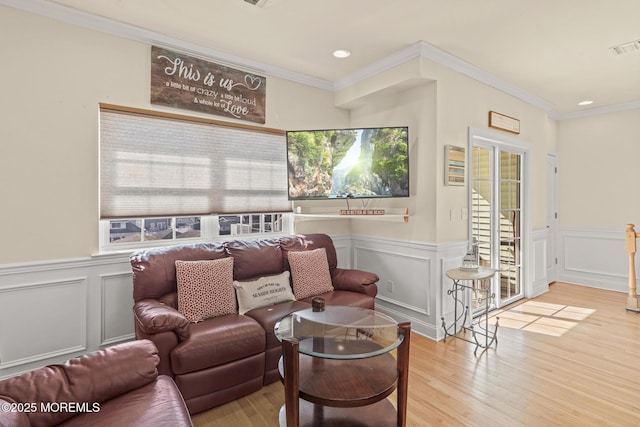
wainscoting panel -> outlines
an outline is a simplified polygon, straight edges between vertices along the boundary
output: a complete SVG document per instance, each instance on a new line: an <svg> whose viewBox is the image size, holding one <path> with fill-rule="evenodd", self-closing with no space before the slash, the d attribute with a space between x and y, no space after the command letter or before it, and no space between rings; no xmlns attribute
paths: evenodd
<svg viewBox="0 0 640 427"><path fill-rule="evenodd" d="M70 358L97 350L103 346L133 339L132 295L131 272L127 254L114 255L11 265L0 265L0 379L49 364L62 362Z"/></svg>
<svg viewBox="0 0 640 427"><path fill-rule="evenodd" d="M102 314L101 329L101 346L109 345L119 342L133 339L132 325L134 324L132 286L132 272L124 272L122 273L103 275L101 277L101 310Z"/></svg>
<svg viewBox="0 0 640 427"><path fill-rule="evenodd" d="M87 348L86 337L86 321L87 277L70 277L62 280L34 283L3 287L0 291L0 370L61 355L66 355L76 352L83 351Z"/></svg>
<svg viewBox="0 0 640 427"><path fill-rule="evenodd" d="M380 277L378 284L377 308L400 321L411 321L415 331L435 340L443 339L444 333L442 327L442 317L449 324L453 322L454 310L454 299L446 292L452 288L452 282L446 275L447 270L460 267L467 248L466 242L447 242L436 245L359 236L351 237L353 256L353 267L377 273ZM528 297L540 295L548 290L546 275L546 262L547 232L542 231L533 233L533 240L530 252L530 266L524 278L524 284Z"/></svg>
<svg viewBox="0 0 640 427"><path fill-rule="evenodd" d="M452 325L454 321L455 307L455 300L448 293L453 287L453 281L445 275L449 269L459 268L462 263L462 259L466 253L466 242L458 246L458 256L448 256L440 258L442 275L442 284L440 292L441 304L440 317L437 330L437 339L444 338L444 329L441 327L443 317L447 326ZM465 306L470 304L468 292L464 292L462 300ZM464 310L464 306L458 305L458 316L460 316L461 310Z"/></svg>
<svg viewBox="0 0 640 427"><path fill-rule="evenodd" d="M559 257L559 269L558 273L560 281L584 285L592 287L623 292L628 292L628 255L625 249L625 225L619 228L605 229L570 227L561 227L559 231L560 240Z"/></svg>
<svg viewBox="0 0 640 427"><path fill-rule="evenodd" d="M533 236L533 242L532 273L532 286L531 293L526 293L525 296L531 298L542 294L548 291L547 264L547 248L549 243L548 238L548 234L546 230L534 231Z"/></svg>
<svg viewBox="0 0 640 427"><path fill-rule="evenodd" d="M403 254L382 249L374 249L354 247L354 257L359 269L367 271L374 271L381 277L378 286L378 298L383 301L389 302L426 316L430 316L430 302L431 296L427 290L428 283L427 279L431 274L431 258Z"/></svg>
<svg viewBox="0 0 640 427"><path fill-rule="evenodd" d="M446 265L459 265L466 249L466 242L440 245L375 238L364 236L352 236L353 268L374 272L379 275L377 303L376 308L400 321L410 321L414 331L433 339L439 339L441 335L442 290L445 286L441 257L452 258Z"/></svg>
<svg viewBox="0 0 640 427"><path fill-rule="evenodd" d="M336 250L337 262L338 267L343 268L351 268L352 264L351 251L351 241L350 236L340 235L331 236Z"/></svg>
<svg viewBox="0 0 640 427"><path fill-rule="evenodd" d="M133 339L132 280L128 254L114 254L76 259L28 263L16 265L0 265L0 378L71 358L116 343ZM466 251L466 242L424 243L354 235L332 235L336 248L339 266L375 272L380 276L377 308L400 321L410 321L414 331L435 340L442 339L442 317L449 319L453 311L453 302L447 293L452 281L445 276L447 270L459 266ZM626 286L626 257L623 231L606 233L572 229L563 231L563 248L573 252L562 259L564 267L559 274L566 281L591 285L604 277L611 288L622 289ZM533 253L536 282L543 283L545 232L536 235ZM534 289L544 289L541 284Z"/></svg>

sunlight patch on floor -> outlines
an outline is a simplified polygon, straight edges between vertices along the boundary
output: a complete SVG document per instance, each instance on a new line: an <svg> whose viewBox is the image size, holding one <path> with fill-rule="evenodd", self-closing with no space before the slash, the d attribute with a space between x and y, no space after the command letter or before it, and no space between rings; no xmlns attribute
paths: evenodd
<svg viewBox="0 0 640 427"><path fill-rule="evenodd" d="M579 324L577 321L583 320L595 312L595 310L587 308L545 303L534 301L527 301L508 310L499 310L492 313L488 321L490 325L495 325L498 318L499 326L512 329L518 329L531 332L553 336L561 336Z"/></svg>

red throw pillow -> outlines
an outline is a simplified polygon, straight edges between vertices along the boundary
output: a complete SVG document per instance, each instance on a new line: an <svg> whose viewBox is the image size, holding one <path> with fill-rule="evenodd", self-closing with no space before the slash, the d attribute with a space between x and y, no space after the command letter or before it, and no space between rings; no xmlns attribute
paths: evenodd
<svg viewBox="0 0 640 427"><path fill-rule="evenodd" d="M318 248L318 249L306 251L293 251L288 253L288 258L291 271L294 295L298 300L317 295L334 290L332 284L326 252L325 248Z"/></svg>
<svg viewBox="0 0 640 427"><path fill-rule="evenodd" d="M229 257L216 260L186 261L176 260L178 304L178 311L192 322L198 322L208 318L229 314L236 312L236 300L233 285L233 258Z"/></svg>

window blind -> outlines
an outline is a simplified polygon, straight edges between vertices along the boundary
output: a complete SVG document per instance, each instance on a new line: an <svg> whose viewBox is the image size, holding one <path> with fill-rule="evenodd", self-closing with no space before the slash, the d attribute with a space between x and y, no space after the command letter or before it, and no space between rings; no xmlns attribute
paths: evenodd
<svg viewBox="0 0 640 427"><path fill-rule="evenodd" d="M100 108L100 214L102 219L143 216L194 215L217 213L283 212L292 210L287 197L286 149L284 132L261 132L249 126L237 127L222 126L210 123L166 117Z"/></svg>

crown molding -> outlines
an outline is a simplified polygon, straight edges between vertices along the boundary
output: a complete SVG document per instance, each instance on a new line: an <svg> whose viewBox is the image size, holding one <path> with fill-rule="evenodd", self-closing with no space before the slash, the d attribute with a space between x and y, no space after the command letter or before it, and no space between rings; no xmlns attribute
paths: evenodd
<svg viewBox="0 0 640 427"><path fill-rule="evenodd" d="M559 114L552 118L558 120L568 120L606 114L633 110L640 109L640 101L631 102L622 104L618 104L588 109L569 113Z"/></svg>
<svg viewBox="0 0 640 427"><path fill-rule="evenodd" d="M497 77L424 41L420 41L369 65L335 82L334 86L335 90L341 90L366 79L376 75L403 63L418 57L432 61L447 68L460 73L540 108L549 113L553 113L553 105L546 101L508 82Z"/></svg>
<svg viewBox="0 0 640 427"><path fill-rule="evenodd" d="M421 40L421 57L435 62L448 68L515 97L541 109L549 113L553 112L553 105L549 102L523 89L493 75L451 54L439 49Z"/></svg>
<svg viewBox="0 0 640 427"><path fill-rule="evenodd" d="M421 43L414 43L414 44L395 52L360 69L355 72L344 77L336 81L333 86L334 91L339 91L347 88L357 83L365 80L407 62L420 56Z"/></svg>
<svg viewBox="0 0 640 427"><path fill-rule="evenodd" d="M517 98L546 112L550 118L558 121L636 109L640 109L640 101L614 105L562 114L557 112L551 103L485 71L424 41L419 41L407 47L369 65L339 80L334 83L334 90L339 91L418 57L429 60Z"/></svg>
<svg viewBox="0 0 640 427"><path fill-rule="evenodd" d="M88 13L69 7L43 0L0 0L0 4L20 10L47 17L73 25L164 48L176 50L206 59L223 62L227 64L250 70L254 72L261 73L325 90L333 91L333 82L267 64L181 40L135 26L123 23Z"/></svg>
<svg viewBox="0 0 640 427"><path fill-rule="evenodd" d="M556 111L551 103L446 52L424 41L420 41L370 64L345 77L333 82L253 60L164 35L135 26L115 21L45 0L0 0L0 4L9 7L58 20L73 25L152 45L180 51L202 58L221 62L260 73L333 92L339 91L418 57L432 61L515 97L544 111L554 120L565 120L640 108L640 102L634 102L561 114Z"/></svg>

